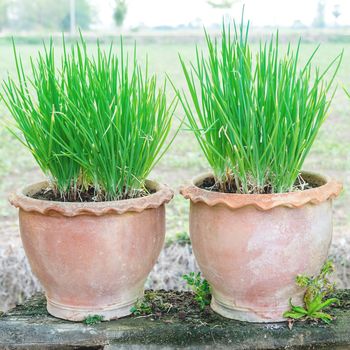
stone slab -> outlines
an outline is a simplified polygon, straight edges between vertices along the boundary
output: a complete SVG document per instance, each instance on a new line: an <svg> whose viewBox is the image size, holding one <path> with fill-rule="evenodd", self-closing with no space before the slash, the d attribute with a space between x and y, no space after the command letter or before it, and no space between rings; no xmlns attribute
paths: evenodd
<svg viewBox="0 0 350 350"><path fill-rule="evenodd" d="M122 349L278 349L350 349L350 290L338 291L338 296L341 300L341 307L332 310L337 319L329 325L321 323L297 322L290 331L287 323L265 324L252 324L225 319L209 310L188 316L182 314L180 319L176 313L170 313L157 318L156 315L136 317L132 316L118 320L91 325L69 322L54 318L47 314L45 306L45 297L41 294L37 294L22 305L15 308L0 317L0 349L103 349L107 350ZM191 294L187 292L187 297L192 298Z"/></svg>

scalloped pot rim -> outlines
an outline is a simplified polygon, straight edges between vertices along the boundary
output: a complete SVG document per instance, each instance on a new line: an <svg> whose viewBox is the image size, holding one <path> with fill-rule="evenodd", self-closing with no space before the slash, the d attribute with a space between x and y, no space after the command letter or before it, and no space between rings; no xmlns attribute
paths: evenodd
<svg viewBox="0 0 350 350"><path fill-rule="evenodd" d="M341 192L343 187L341 183L333 179L312 172L302 171L304 177L313 179L322 185L318 187L302 191L273 194L248 194L222 193L210 191L197 187L206 177L213 177L213 173L208 173L202 174L194 178L191 185L184 186L180 189L180 193L186 198L195 203L202 202L212 207L216 205L223 205L233 209L237 209L248 206L252 206L259 210L268 210L277 207L299 208L309 204L319 204L328 200L336 198Z"/></svg>
<svg viewBox="0 0 350 350"><path fill-rule="evenodd" d="M66 202L50 201L31 198L30 196L49 185L48 181L43 181L24 187L17 192L10 195L9 200L12 205L27 212L37 212L46 215L52 215L59 214L64 216L71 217L82 215L86 215L99 216L111 214L122 214L128 212L142 212L143 210L157 208L164 204L169 202L173 197L174 193L169 187L150 180L146 180L146 186L157 192L144 197L128 199L116 201L90 202Z"/></svg>

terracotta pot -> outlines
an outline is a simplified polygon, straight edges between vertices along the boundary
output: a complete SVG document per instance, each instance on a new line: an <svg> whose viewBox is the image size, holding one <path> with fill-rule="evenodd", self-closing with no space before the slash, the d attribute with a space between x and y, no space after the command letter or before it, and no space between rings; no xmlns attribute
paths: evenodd
<svg viewBox="0 0 350 350"><path fill-rule="evenodd" d="M148 180L147 187L156 190L154 194L141 198L108 202L80 203L57 202L33 199L29 196L48 186L45 181L28 187L10 197L10 202L19 209L19 219L22 242L32 270L45 289L48 312L54 316L73 321L81 321L89 315L101 315L106 320L123 317L130 314L130 310L135 301L143 295L144 282L156 261L164 242L165 230L165 204L171 200L173 193L169 188Z"/></svg>
<svg viewBox="0 0 350 350"><path fill-rule="evenodd" d="M319 187L303 191L279 194L227 194L210 191L199 188L204 179L213 175L205 174L194 179L192 185L181 188L181 192L184 197L191 200L190 211L190 232L193 250L201 271L212 287L212 309L224 317L253 322L272 322L283 321L283 312L289 308L288 302L291 297L296 305L302 303L303 290L295 285L295 277L299 274L313 275L318 273L327 257L332 235L332 201L341 191L342 185L319 175L303 172L305 180L321 185Z"/></svg>

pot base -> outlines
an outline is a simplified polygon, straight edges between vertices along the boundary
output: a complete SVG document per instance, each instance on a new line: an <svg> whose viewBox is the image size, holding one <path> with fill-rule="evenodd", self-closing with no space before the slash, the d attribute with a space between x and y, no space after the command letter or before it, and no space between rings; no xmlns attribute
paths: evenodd
<svg viewBox="0 0 350 350"><path fill-rule="evenodd" d="M58 303L48 298L47 299L47 309L48 313L57 318L72 321L81 321L85 320L88 316L92 316L97 315L102 317L104 321L121 318L130 315L132 306L136 303L139 298L142 298L142 293L139 297L125 303L120 303L109 305L104 307L96 308L88 308L74 307Z"/></svg>
<svg viewBox="0 0 350 350"><path fill-rule="evenodd" d="M232 307L225 303L219 301L212 296L211 304L210 305L213 311L217 313L226 318L247 322L264 323L286 322L286 319L282 317L283 312L287 310L287 307L278 309L274 308L265 309L264 311L260 310L255 310L247 308L238 308Z"/></svg>

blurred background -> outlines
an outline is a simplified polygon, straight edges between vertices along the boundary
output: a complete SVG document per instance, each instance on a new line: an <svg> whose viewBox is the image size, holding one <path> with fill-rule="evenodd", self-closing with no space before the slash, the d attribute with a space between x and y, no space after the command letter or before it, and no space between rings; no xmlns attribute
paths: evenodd
<svg viewBox="0 0 350 350"><path fill-rule="evenodd" d="M344 182L345 190L335 203L334 214L334 236L331 252L337 268L338 287L350 287L350 197L348 189L350 184L350 101L343 91L343 87L350 89L350 0L248 0L244 1L224 0L68 0L0 0L0 78L15 74L11 38L14 38L25 68L30 76L30 56L35 57L48 37L54 37L57 58L62 54L61 38L63 31L68 41L74 41L81 29L93 55L97 37L104 46L113 41L117 51L119 36L123 35L128 50L137 42L139 60L143 62L148 54L150 68L162 80L167 72L178 88L186 88L178 57L179 52L186 61L195 58L195 45L204 48L203 26L214 36L219 35L222 21L240 20L243 4L245 7L245 18L251 21L251 40L253 49L257 49L260 41L275 32L278 27L283 51L290 41L294 46L302 36L301 63L305 62L319 43L321 46L315 58L315 64L323 68L344 49L344 58L337 77L338 88L327 120L323 127L303 168L335 177ZM30 272L20 241L16 210L7 203L8 194L20 186L40 180L43 176L28 151L13 138L6 128L12 121L0 100L0 310L6 310L41 288ZM148 282L150 288L183 288L182 274L196 269L188 237L188 202L177 194L167 210L167 243ZM208 166L192 134L183 128L169 151L150 176L165 183L175 189L201 172L208 170ZM179 107L175 115L174 132L184 114ZM173 91L168 88L169 101L173 96Z"/></svg>
<svg viewBox="0 0 350 350"><path fill-rule="evenodd" d="M343 28L350 25L350 2L346 0L296 0L292 1L284 0L248 0L244 1L234 0L178 0L174 1L168 0L66 0L57 1L53 0L0 0L0 28L3 36L10 34L36 35L40 33L48 34L66 32L75 33L78 27L84 30L103 35L107 33L114 34L117 29L125 31L138 32L201 30L203 25L209 28L219 28L223 17L230 18L240 15L242 4L246 7L246 17L250 19L254 26L271 28L278 26L282 28L301 29L319 28L317 29Z"/></svg>

